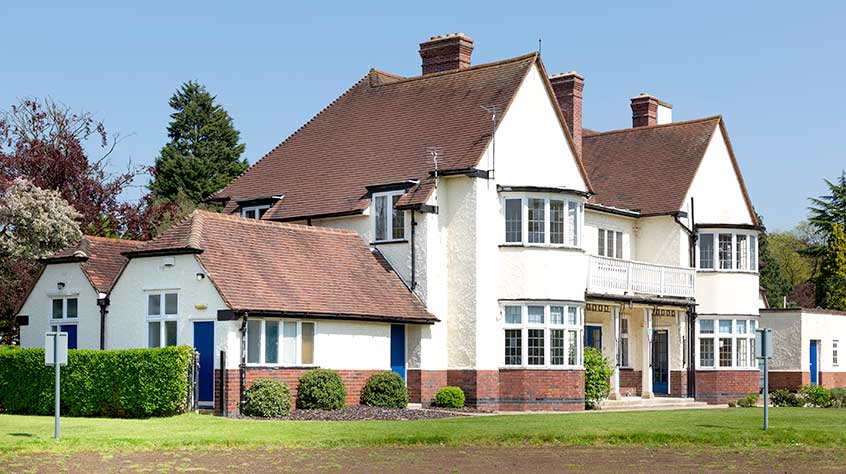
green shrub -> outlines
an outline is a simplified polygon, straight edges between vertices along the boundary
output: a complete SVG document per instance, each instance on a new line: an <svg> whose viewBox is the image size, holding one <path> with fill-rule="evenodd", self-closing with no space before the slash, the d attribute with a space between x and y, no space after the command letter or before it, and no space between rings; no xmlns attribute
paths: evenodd
<svg viewBox="0 0 846 474"><path fill-rule="evenodd" d="M439 389L435 396L434 403L435 406L445 408L460 408L464 407L465 401L465 395L462 389L456 386L448 386Z"/></svg>
<svg viewBox="0 0 846 474"><path fill-rule="evenodd" d="M820 407L829 407L832 403L832 397L830 391L820 385L814 384L806 385L800 387L797 395L803 406Z"/></svg>
<svg viewBox="0 0 846 474"><path fill-rule="evenodd" d="M371 406L387 408L405 408L408 404L409 398L408 391L403 380L400 375L394 372L387 371L374 374L367 381L361 393L361 404Z"/></svg>
<svg viewBox="0 0 846 474"><path fill-rule="evenodd" d="M331 369L325 369L317 368L305 372L302 376L299 381L297 393L297 408L304 409L336 410L345 407L346 389L339 374Z"/></svg>
<svg viewBox="0 0 846 474"><path fill-rule="evenodd" d="M830 392L832 399L832 406L838 408L846 408L846 388L840 387L831 389Z"/></svg>
<svg viewBox="0 0 846 474"><path fill-rule="evenodd" d="M242 411L244 415L256 417L275 418L287 416L291 408L291 393L290 388L285 384L272 378L260 378L255 380L251 386L246 390L245 401Z"/></svg>
<svg viewBox="0 0 846 474"><path fill-rule="evenodd" d="M608 361L599 351L592 347L586 347L584 351L585 385L585 406L589 409L597 407L600 401L606 398L610 391L610 384L609 379L613 373L613 369Z"/></svg>
<svg viewBox="0 0 846 474"><path fill-rule="evenodd" d="M769 401L776 407L798 407L802 405L800 401L795 393L785 389L779 389L769 393Z"/></svg>
<svg viewBox="0 0 846 474"><path fill-rule="evenodd" d="M758 397L757 394L750 394L745 397L741 399L737 400L736 405L743 408L751 408L756 406Z"/></svg>
<svg viewBox="0 0 846 474"><path fill-rule="evenodd" d="M68 350L68 365L61 368L61 413L69 416L137 418L155 416L169 416L184 412L188 409L189 378L193 357L193 349L187 346L151 349L109 350ZM44 366L44 349L0 350L0 409L13 413L36 415L52 415L54 410L54 368Z"/></svg>

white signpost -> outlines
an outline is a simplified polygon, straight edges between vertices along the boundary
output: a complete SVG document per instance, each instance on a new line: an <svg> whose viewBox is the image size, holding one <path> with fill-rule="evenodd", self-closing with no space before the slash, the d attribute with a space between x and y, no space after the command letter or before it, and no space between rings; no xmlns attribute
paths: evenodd
<svg viewBox="0 0 846 474"><path fill-rule="evenodd" d="M768 414L768 362L773 356L773 333L771 328L762 328L756 330L756 351L755 358L763 360L763 373L764 385L763 389L764 401L764 424L763 429L767 430L769 425Z"/></svg>
<svg viewBox="0 0 846 474"><path fill-rule="evenodd" d="M67 365L68 349L68 334L65 332L47 332L45 335L45 362L46 366L55 366L55 426L54 435L55 439L59 439L60 435L60 427L59 423L60 413L60 366Z"/></svg>

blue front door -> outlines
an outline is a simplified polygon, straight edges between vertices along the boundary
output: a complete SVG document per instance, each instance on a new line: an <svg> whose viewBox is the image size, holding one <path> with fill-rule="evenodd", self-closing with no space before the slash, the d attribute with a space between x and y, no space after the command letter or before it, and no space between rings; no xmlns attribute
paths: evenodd
<svg viewBox="0 0 846 474"><path fill-rule="evenodd" d="M601 352L602 350L602 326L595 326L585 325L585 339L584 343L585 347L592 347L596 349Z"/></svg>
<svg viewBox="0 0 846 474"><path fill-rule="evenodd" d="M814 340L810 340L810 382L813 384L818 384L818 341Z"/></svg>
<svg viewBox="0 0 846 474"><path fill-rule="evenodd" d="M668 330L653 330L652 349L653 393L664 394L668 394L669 378L668 349Z"/></svg>
<svg viewBox="0 0 846 474"><path fill-rule="evenodd" d="M68 333L68 349L77 349L77 324L71 325L60 325L60 331Z"/></svg>
<svg viewBox="0 0 846 474"><path fill-rule="evenodd" d="M398 373L405 381L406 371L405 360L406 356L405 351L405 325L391 325L390 358L391 371Z"/></svg>
<svg viewBox="0 0 846 474"><path fill-rule="evenodd" d="M193 322L194 346L195 350L199 353L199 380L198 401L200 406L209 407L213 405L214 399L214 322L211 321Z"/></svg>

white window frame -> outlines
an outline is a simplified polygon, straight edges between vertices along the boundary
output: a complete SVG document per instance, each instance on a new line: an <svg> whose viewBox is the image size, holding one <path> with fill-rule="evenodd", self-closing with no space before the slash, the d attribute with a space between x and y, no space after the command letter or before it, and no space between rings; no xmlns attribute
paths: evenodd
<svg viewBox="0 0 846 474"><path fill-rule="evenodd" d="M501 215L500 240L503 246L525 246L581 249L583 241L584 217L584 204L583 200L557 194L530 193L522 194L509 193L501 196ZM529 242L528 207L529 199L544 199L544 237L543 242ZM521 241L508 242L506 238L506 200L521 200ZM551 243L551 212L550 201L561 201L563 205L563 243ZM575 204L576 213L575 220L575 243L570 245L571 230L569 211L571 203Z"/></svg>
<svg viewBox="0 0 846 474"><path fill-rule="evenodd" d="M839 366L839 340L835 339L836 340L832 340L832 365L836 367Z"/></svg>
<svg viewBox="0 0 846 474"><path fill-rule="evenodd" d="M266 211L270 209L270 205L264 204L266 205L261 205L249 206L241 208L241 217L254 219L261 220L263 213L260 211ZM253 218L246 215L251 212L256 213Z"/></svg>
<svg viewBox="0 0 846 474"><path fill-rule="evenodd" d="M51 325L61 325L78 324L80 314L80 303L78 294L72 295L54 296L50 297L50 306L49 321ZM73 318L69 318L67 315L68 300L70 300L73 299L77 301L77 316ZM62 299L62 318L53 318L53 301Z"/></svg>
<svg viewBox="0 0 846 474"><path fill-rule="evenodd" d="M631 330L629 318L621 315L620 320L620 335L621 339L620 352L620 368L631 368L630 349L630 343L629 334ZM623 333L623 324L624 320L626 324L626 331ZM622 342L624 339L626 343L624 352Z"/></svg>
<svg viewBox="0 0 846 474"><path fill-rule="evenodd" d="M318 325L317 321L307 320L273 319L267 319L251 318L247 322L261 322L260 327L259 362L246 362L246 365L252 367L317 367L317 347ZM279 329L277 334L278 340L277 347L278 351L276 363L266 363L266 325L267 321L279 323ZM295 363L283 362L284 323L292 323L296 323L297 331L295 342ZM309 364L302 363L302 326L304 323L313 325L314 331L314 336L312 357L313 361ZM248 361L249 341L249 332L245 333L244 360Z"/></svg>
<svg viewBox="0 0 846 474"><path fill-rule="evenodd" d="M403 210L396 210L397 214L400 215L403 221L403 235L399 237L393 235L394 230L393 226L394 212L394 207L393 198L396 196L401 196L406 193L400 189L393 191L377 192L372 194L371 199L371 221L372 243L379 243L402 242L407 241L408 231L407 212ZM377 239L377 234L376 230L377 224L376 200L381 197L385 197L387 204L386 208L387 218L386 227L387 239Z"/></svg>
<svg viewBox="0 0 846 474"><path fill-rule="evenodd" d="M696 260L697 270L705 272L724 272L747 273L758 273L759 260L758 256L759 238L758 233L753 231L740 231L716 229L702 230L698 232L696 251ZM713 268L703 268L701 260L701 244L703 235L711 235L713 239L712 258ZM723 235L731 235L731 240L729 252L731 263L731 268L721 268L720 253L720 238L721 233ZM742 253L742 258L738 258L738 236L744 236L746 240L746 252ZM745 262L745 268L739 268L741 262Z"/></svg>
<svg viewBox="0 0 846 474"><path fill-rule="evenodd" d="M583 303L550 301L507 301L500 304L501 332L501 345L497 345L499 353L501 367L509 369L517 368L530 369L575 369L582 368L583 360L583 343L584 307ZM528 364L528 333L529 329L542 329L544 333L544 364ZM521 364L505 364L505 338L506 330L521 330ZM551 332L554 329L564 330L563 352L564 364L552 364L551 341ZM544 323L530 323L528 319L528 306L544 306ZM521 307L521 324L506 323L506 307ZM572 329L576 331L576 365L569 364L569 333ZM563 324L552 323L550 306L563 306ZM568 320L569 314L569 307L576 307L576 324L570 324Z"/></svg>
<svg viewBox="0 0 846 474"><path fill-rule="evenodd" d="M628 252L626 252L626 233L622 230L605 227L597 228L597 255L609 258L622 259L626 259ZM613 248L609 250L607 237L610 232L613 236L612 240L613 244ZM603 246L600 250L599 243L599 236L601 235L603 239Z"/></svg>
<svg viewBox="0 0 846 474"><path fill-rule="evenodd" d="M758 365L754 355L755 331L758 326L758 317L726 316L701 316L696 319L695 359L696 369L700 370L758 370ZM701 339L713 339L713 365L701 365L700 344ZM720 366L720 339L732 339L731 360L731 366ZM746 365L738 367L737 360L739 339L746 340ZM712 334L701 334L701 324L702 320L713 321L714 329ZM731 333L720 332L719 320L731 320ZM738 321L746 321L746 332L741 335L737 329Z"/></svg>
<svg viewBox="0 0 846 474"><path fill-rule="evenodd" d="M166 322L174 322L176 327L176 341L175 345L179 345L180 337L179 310L180 298L180 294L178 290L157 290L153 291L145 292L145 325L144 330L145 338L145 348L150 348L149 331L149 323L154 322L159 322L159 329L160 333L159 340L159 348L168 347L166 343ZM177 309L176 314L166 314L166 295L175 293L177 300ZM159 314L153 315L149 315L149 300L150 296L159 296L160 301Z"/></svg>

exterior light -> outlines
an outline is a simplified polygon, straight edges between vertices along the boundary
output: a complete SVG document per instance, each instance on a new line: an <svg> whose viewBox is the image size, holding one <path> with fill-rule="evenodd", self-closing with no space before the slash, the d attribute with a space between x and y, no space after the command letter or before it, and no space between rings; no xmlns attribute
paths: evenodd
<svg viewBox="0 0 846 474"><path fill-rule="evenodd" d="M57 289L60 291L64 289L65 287L65 283L63 282L58 282L57 285Z"/></svg>
<svg viewBox="0 0 846 474"><path fill-rule="evenodd" d="M201 272L200 272L196 274L196 277L198 281L202 281L205 277L205 274Z"/></svg>

